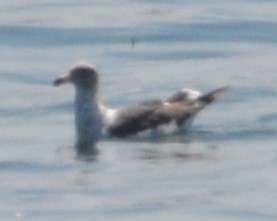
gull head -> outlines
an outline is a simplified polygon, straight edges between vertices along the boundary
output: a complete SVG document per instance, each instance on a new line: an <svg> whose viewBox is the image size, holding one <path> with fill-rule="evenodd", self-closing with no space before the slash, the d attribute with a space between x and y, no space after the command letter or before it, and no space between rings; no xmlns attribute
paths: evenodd
<svg viewBox="0 0 277 221"><path fill-rule="evenodd" d="M88 64L84 63L78 63L71 68L67 74L58 78L53 82L54 86L59 86L66 83L71 83L77 87L80 88L87 89L96 88L98 84L98 74L94 67Z"/></svg>

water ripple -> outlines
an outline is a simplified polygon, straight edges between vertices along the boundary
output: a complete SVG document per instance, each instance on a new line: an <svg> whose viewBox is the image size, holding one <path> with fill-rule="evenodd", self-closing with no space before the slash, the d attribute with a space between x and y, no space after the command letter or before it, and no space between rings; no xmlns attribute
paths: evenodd
<svg viewBox="0 0 277 221"><path fill-rule="evenodd" d="M139 52L125 52L113 53L112 55L118 58L119 57L128 58L132 58L136 60L141 60L146 61L150 59L153 61L156 60L162 61L167 60L175 60L173 61L181 60L185 60L183 59L190 60L203 59L224 58L229 57L233 55L234 55L234 53L226 52L217 50L213 51L212 50L208 51L178 51L174 50L176 51L167 51L163 53L159 51L159 52L155 51L151 51L145 52L147 51Z"/></svg>
<svg viewBox="0 0 277 221"><path fill-rule="evenodd" d="M42 74L38 75L37 75L34 73L18 73L12 72L10 73L1 73L0 76L0 80L3 80L11 82L21 83L35 85L50 85L50 81L48 80L47 76Z"/></svg>
<svg viewBox="0 0 277 221"><path fill-rule="evenodd" d="M273 112L275 113L268 113L263 115L258 118L258 122L265 123L276 123L277 121L277 113Z"/></svg>
<svg viewBox="0 0 277 221"><path fill-rule="evenodd" d="M108 44L129 43L134 39L139 41L156 43L169 42L250 42L273 43L277 43L276 34L277 36L277 25L275 22L259 21L226 21L219 23L195 23L191 24L163 22L140 26L115 28L111 27L95 28L68 28L28 26L12 26L4 25L0 26L0 41L2 45L18 46L23 47L49 47L94 44Z"/></svg>
<svg viewBox="0 0 277 221"><path fill-rule="evenodd" d="M275 221L277 219L277 215L272 213L268 213L260 211L249 210L243 209L245 210L237 209L237 210L229 208L225 208L227 209L215 210L217 211L212 211L212 214L222 215L225 217L241 218L255 220L273 220Z"/></svg>
<svg viewBox="0 0 277 221"><path fill-rule="evenodd" d="M72 102L65 102L63 103L55 104L51 105L37 106L26 107L10 108L0 108L0 117L6 118L9 117L25 117L23 118L29 117L31 118L44 116L47 115L54 113L61 112L68 112L72 110Z"/></svg>
<svg viewBox="0 0 277 221"><path fill-rule="evenodd" d="M56 172L61 170L65 170L69 167L67 166L63 166L59 164L55 165L56 164L44 164L39 162L23 161L1 161L0 164L0 171L3 172L11 171L14 172L28 172L26 171L38 173L39 172Z"/></svg>

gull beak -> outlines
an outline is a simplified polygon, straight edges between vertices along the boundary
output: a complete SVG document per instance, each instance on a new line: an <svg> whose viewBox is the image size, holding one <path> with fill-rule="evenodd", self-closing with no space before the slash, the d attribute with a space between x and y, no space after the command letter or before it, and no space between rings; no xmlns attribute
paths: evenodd
<svg viewBox="0 0 277 221"><path fill-rule="evenodd" d="M58 86L62 84L70 82L70 78L67 74L66 76L62 76L56 79L53 83L54 86Z"/></svg>

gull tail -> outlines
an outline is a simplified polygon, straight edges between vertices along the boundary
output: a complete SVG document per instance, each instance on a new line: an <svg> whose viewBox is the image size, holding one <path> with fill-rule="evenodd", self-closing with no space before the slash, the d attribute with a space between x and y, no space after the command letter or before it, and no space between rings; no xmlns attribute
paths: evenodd
<svg viewBox="0 0 277 221"><path fill-rule="evenodd" d="M207 105L219 100L222 99L230 88L229 86L225 86L214 90L204 94L199 97L198 100L199 101L202 103L202 107L200 108L204 108Z"/></svg>

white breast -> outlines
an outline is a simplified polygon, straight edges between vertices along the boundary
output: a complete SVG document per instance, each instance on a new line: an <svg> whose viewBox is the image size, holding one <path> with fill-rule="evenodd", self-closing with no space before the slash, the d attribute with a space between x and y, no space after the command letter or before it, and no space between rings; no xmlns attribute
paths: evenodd
<svg viewBox="0 0 277 221"><path fill-rule="evenodd" d="M98 108L99 108L102 121L103 125L102 130L102 136L106 136L108 135L107 128L108 128L117 120L118 114L118 110L114 109L108 108L102 104L100 103L98 103Z"/></svg>

